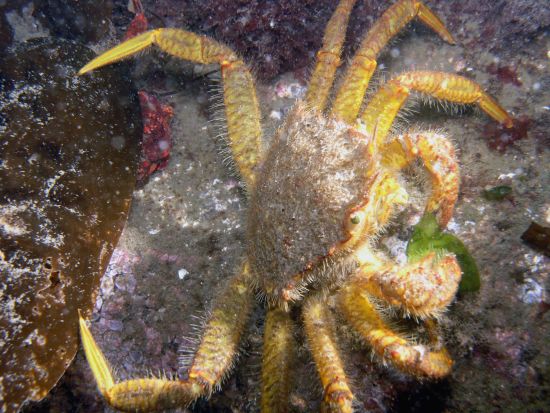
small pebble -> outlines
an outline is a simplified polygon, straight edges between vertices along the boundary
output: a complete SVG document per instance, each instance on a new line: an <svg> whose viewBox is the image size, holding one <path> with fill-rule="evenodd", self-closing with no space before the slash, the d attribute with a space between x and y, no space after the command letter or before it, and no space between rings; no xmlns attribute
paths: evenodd
<svg viewBox="0 0 550 413"><path fill-rule="evenodd" d="M112 331L122 331L123 327L123 323L119 320L108 320L107 324L109 329Z"/></svg>
<svg viewBox="0 0 550 413"><path fill-rule="evenodd" d="M281 120L282 118L282 113L279 111L272 110L270 114L270 118L278 120Z"/></svg>
<svg viewBox="0 0 550 413"><path fill-rule="evenodd" d="M541 302L543 297L543 287L538 283L534 280L530 278L527 278L520 288L519 299L526 304L537 304Z"/></svg>
<svg viewBox="0 0 550 413"><path fill-rule="evenodd" d="M185 269L183 268L178 270L178 276L180 280L184 280L182 279L186 278L184 277L190 273Z"/></svg>

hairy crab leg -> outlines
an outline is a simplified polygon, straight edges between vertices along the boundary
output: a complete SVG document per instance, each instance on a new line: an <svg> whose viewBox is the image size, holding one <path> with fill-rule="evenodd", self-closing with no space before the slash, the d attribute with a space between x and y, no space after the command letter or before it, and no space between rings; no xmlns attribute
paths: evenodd
<svg viewBox="0 0 550 413"><path fill-rule="evenodd" d="M408 24L413 18L417 17L449 43L454 44L454 39L437 15L421 2L416 0L400 0L385 11L383 15L378 19L366 35L344 75L340 88L337 93L332 109L332 114L348 123L353 123L358 114L370 80L377 66L376 60L380 52L392 38Z"/></svg>
<svg viewBox="0 0 550 413"><path fill-rule="evenodd" d="M383 164L390 168L400 170L411 164L415 159L420 158L429 174L431 179L431 193L424 212L435 212L441 228L445 227L452 216L453 210L459 193L459 169L453 144L443 135L433 132L421 132L419 133L407 133L399 136L381 148L383 156Z"/></svg>
<svg viewBox="0 0 550 413"><path fill-rule="evenodd" d="M253 77L243 61L229 48L205 36L200 36L190 32L178 29L155 29L132 38L109 50L91 61L79 71L80 75L100 67L114 62L135 54L145 49L151 45L156 45L162 50L179 58L203 64L220 63L224 88L224 100L230 146L240 173L249 188L254 184L254 169L259 159L260 144L262 133L260 122L261 115L255 89Z"/></svg>
<svg viewBox="0 0 550 413"><path fill-rule="evenodd" d="M294 342L292 321L288 312L278 308L268 310L265 324L264 339L262 362L262 382L261 409L262 413L283 413L288 411L288 399L290 391L290 370L293 357L293 346Z"/></svg>
<svg viewBox="0 0 550 413"><path fill-rule="evenodd" d="M350 14L356 0L341 0L326 27L322 47L317 53L317 60L315 68L309 83L306 97L306 101L309 107L323 111L327 103L328 98L335 76L336 71L341 62L340 57L345 37Z"/></svg>
<svg viewBox="0 0 550 413"><path fill-rule="evenodd" d="M417 91L439 99L454 103L469 104L476 104L492 118L508 127L512 127L513 123L512 118L497 102L482 90L480 85L469 79L458 75L441 72L420 71L416 72L406 72L394 78L382 86L371 100L361 116L367 134L373 136L373 143L370 150L372 154L377 153L385 139L397 114L409 96L412 91Z"/></svg>
<svg viewBox="0 0 550 413"><path fill-rule="evenodd" d="M85 353L100 391L110 405L118 410L132 412L142 412L162 410L184 407L201 396L209 395L214 387L220 383L231 367L238 352L238 346L254 301L253 293L251 289L247 266L245 265L241 274L234 277L215 305L202 337L200 344L188 373L188 380L175 380L156 378L140 378L116 383L108 363L92 336L84 319L80 318L80 330Z"/></svg>
<svg viewBox="0 0 550 413"><path fill-rule="evenodd" d="M323 411L343 413L349 413L353 411L352 405L354 397L350 389L336 343L335 334L335 323L326 302L320 296L313 296L304 303L303 315L306 337L312 354L324 389L323 404Z"/></svg>
<svg viewBox="0 0 550 413"><path fill-rule="evenodd" d="M434 332L430 331L432 339L429 345L412 343L392 330L383 320L375 307L362 290L352 283L345 286L339 294L340 307L342 312L350 324L363 338L383 360L390 362L399 369L405 372L419 377L440 378L449 374L453 363L447 351L435 336ZM431 329L431 321L427 327Z"/></svg>
<svg viewBox="0 0 550 413"><path fill-rule="evenodd" d="M98 388L108 404L121 411L134 412L144 412L167 409L176 406L186 406L205 392L198 383L162 379L158 378L141 378L115 383L112 370L93 337L84 319L80 316L80 334L87 360L96 381Z"/></svg>

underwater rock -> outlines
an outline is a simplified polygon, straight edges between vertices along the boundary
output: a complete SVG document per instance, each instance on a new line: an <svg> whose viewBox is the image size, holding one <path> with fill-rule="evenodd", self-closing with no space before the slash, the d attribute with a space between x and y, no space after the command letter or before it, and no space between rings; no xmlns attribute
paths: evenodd
<svg viewBox="0 0 550 413"><path fill-rule="evenodd" d="M535 222L532 222L528 229L522 234L521 239L531 246L540 250L550 257L550 228L540 225Z"/></svg>
<svg viewBox="0 0 550 413"><path fill-rule="evenodd" d="M456 32L459 27L467 27L466 23L475 21L482 32L473 37L474 31L465 31L465 36L469 37L478 46L487 48L491 50L509 51L512 55L518 51L525 54L531 53L534 39L544 35L550 23L550 9L538 0L495 0L491 2L482 2L475 0L452 0L441 5L454 13L446 13L446 20L452 31ZM496 43L493 39L502 39Z"/></svg>
<svg viewBox="0 0 550 413"><path fill-rule="evenodd" d="M42 0L37 3L34 15L51 31L53 35L69 39L76 39L83 42L95 42L99 40L109 32L110 22L113 6L111 0L82 1L76 0Z"/></svg>
<svg viewBox="0 0 550 413"><path fill-rule="evenodd" d="M9 46L13 38L13 34L6 17L7 5L0 5L0 52L3 52L5 48Z"/></svg>
<svg viewBox="0 0 550 413"><path fill-rule="evenodd" d="M205 0L201 1L191 0L178 1L170 0L143 0L146 15L151 15L152 26L167 26L184 28L193 32L207 35L229 45L254 66L257 77L261 79L270 79L284 72L308 66L320 45L324 28L336 4L333 0L307 1L299 2L291 0L272 1L268 2L255 0L247 2L231 0ZM155 16L161 16L163 21L159 21Z"/></svg>
<svg viewBox="0 0 550 413"><path fill-rule="evenodd" d="M76 76L77 70L95 55L82 45L67 41L35 40L21 45L0 61L0 376L0 412L16 412L26 400L41 400L56 383L74 358L78 344L78 310L87 316L91 313L101 278L126 220L135 181L142 126L138 99L130 81L122 75L123 66L112 67L85 78Z"/></svg>

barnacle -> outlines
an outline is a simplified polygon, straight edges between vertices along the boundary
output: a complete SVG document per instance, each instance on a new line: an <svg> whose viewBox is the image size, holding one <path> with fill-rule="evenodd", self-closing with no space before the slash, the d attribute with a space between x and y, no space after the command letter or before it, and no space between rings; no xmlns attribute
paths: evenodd
<svg viewBox="0 0 550 413"><path fill-rule="evenodd" d="M425 210L435 215L438 225L443 229L452 216L459 188L459 169L454 149L444 134L433 132L406 132L395 136L390 131L393 121L413 91L453 103L475 104L497 121L511 128L512 118L472 80L452 74L426 71L402 73L382 85L362 111L365 92L377 65L376 57L390 39L416 16L449 43L455 42L438 17L418 0L401 0L388 9L367 33L332 98L332 88L340 60L347 24L355 0L341 0L328 24L305 99L295 105L265 151L261 150L260 110L249 68L231 49L207 37L176 29L158 29L143 33L102 54L80 70L81 74L134 54L154 44L174 56L202 64L219 63L221 69L229 145L240 174L248 187L249 205L246 258L215 304L185 379L143 378L117 382L83 319L81 329L84 349L101 392L110 405L124 411L149 411L184 406L202 396L207 396L219 385L232 366L256 294L267 306L262 373L262 412L287 411L295 312L300 312L306 337L324 390L322 405L328 411L351 412L354 399L338 348L333 310L328 303L334 301L342 317L381 358L403 371L419 377L438 378L449 374L453 363L438 334L435 320L454 298L462 275L456 256L447 250L427 248L404 265L397 264L375 248L377 238L400 207L409 201L400 172L417 159L422 160L432 183ZM381 303L423 321L430 337L425 343L415 342L394 329L380 310Z"/></svg>

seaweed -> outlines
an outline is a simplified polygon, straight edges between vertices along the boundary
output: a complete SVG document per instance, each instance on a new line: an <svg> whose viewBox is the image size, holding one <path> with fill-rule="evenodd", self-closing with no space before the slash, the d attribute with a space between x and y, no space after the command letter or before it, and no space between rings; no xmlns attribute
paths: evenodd
<svg viewBox="0 0 550 413"><path fill-rule="evenodd" d="M99 282L126 220L135 181L141 134L141 117L136 93L120 66L86 78L76 77L76 71L95 54L81 44L60 40L36 40L21 45L0 60L0 237L0 411L15 412L28 400L41 400L61 377L73 359L78 347L78 310L89 316L94 305Z"/></svg>
<svg viewBox="0 0 550 413"><path fill-rule="evenodd" d="M424 215L417 225L414 227L412 236L408 243L406 253L409 260L413 262L419 259L431 251L448 252L455 255L463 274L461 280L459 287L459 292L473 292L479 290L480 286L480 277L478 268L475 261L464 244L455 236L449 233L442 232L438 224L435 215L429 213Z"/></svg>
<svg viewBox="0 0 550 413"><path fill-rule="evenodd" d="M519 87L522 86L522 82L518 78L517 68L510 66L499 66L494 62L487 66L486 70L492 75L496 75L501 82L505 83L509 83Z"/></svg>
<svg viewBox="0 0 550 413"><path fill-rule="evenodd" d="M510 197L512 192L512 188L507 185L502 185L483 190L482 194L485 199L491 201L500 201Z"/></svg>
<svg viewBox="0 0 550 413"><path fill-rule="evenodd" d="M524 115L514 119L514 123L512 128L507 128L504 126L494 122L488 123L484 126L483 134L486 140L488 147L501 153L505 152L508 146L512 145L516 142L520 140L526 139L533 123L532 119Z"/></svg>

